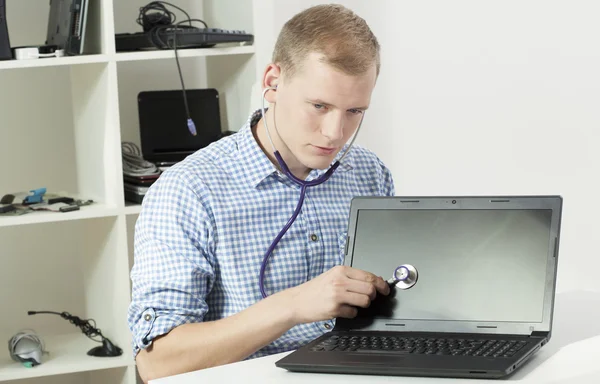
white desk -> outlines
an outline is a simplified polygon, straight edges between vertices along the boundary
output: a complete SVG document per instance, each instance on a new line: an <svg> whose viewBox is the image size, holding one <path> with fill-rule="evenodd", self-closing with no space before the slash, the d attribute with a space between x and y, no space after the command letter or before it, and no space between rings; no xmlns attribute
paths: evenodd
<svg viewBox="0 0 600 384"><path fill-rule="evenodd" d="M553 335L549 343L538 351L530 360L505 381L518 381L522 383L549 384L569 383L584 384L600 384L600 292L578 292L559 293L556 298ZM210 383L284 383L336 384L367 383L371 384L386 383L421 384L443 383L462 384L489 383L494 381L473 379L454 379L388 376L375 376L293 373L277 367L273 364L287 353L279 354L151 381L149 384L187 384Z"/></svg>

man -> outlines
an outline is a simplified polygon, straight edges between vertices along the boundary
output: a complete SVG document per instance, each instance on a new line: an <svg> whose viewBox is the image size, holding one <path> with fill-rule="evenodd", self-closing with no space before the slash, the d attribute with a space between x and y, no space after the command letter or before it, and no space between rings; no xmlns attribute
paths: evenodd
<svg viewBox="0 0 600 384"><path fill-rule="evenodd" d="M377 293L387 295L390 289L383 279L366 271L341 266L350 204L353 197L363 195L394 195L394 187L390 172L375 155L363 148L353 146L329 180L317 186L309 187L298 218L276 246L265 268L264 281L265 299L261 294L259 275L266 251L293 213L300 195L300 187L290 181L278 167L267 133L267 127L274 145L294 175L302 180L313 180L324 174L331 164L340 159L356 131L369 104L379 71L379 44L364 20L341 6L327 5L307 9L287 22L278 37L271 64L267 66L262 81L269 107L264 117L258 109L240 131L197 152L164 173L146 195L135 233L135 264L132 271L133 295L129 317L138 369L144 381L298 348L331 329L335 318L356 316L358 307L367 307Z"/></svg>

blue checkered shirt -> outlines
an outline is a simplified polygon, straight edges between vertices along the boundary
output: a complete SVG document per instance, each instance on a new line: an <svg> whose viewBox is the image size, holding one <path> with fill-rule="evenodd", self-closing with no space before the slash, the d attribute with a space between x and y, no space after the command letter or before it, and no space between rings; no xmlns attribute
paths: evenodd
<svg viewBox="0 0 600 384"><path fill-rule="evenodd" d="M268 159L254 139L251 128L261 117L260 110L252 114L246 124L236 133L226 137L191 155L162 174L147 192L135 229L134 251L135 259L131 273L132 285L132 299L128 313L128 323L133 336L133 354L146 347L156 338L185 323L222 319L241 311L262 299L259 287L259 271L266 250L293 213L299 197L299 187L285 178ZM278 244L269 261L264 280L265 292L269 294L301 284L342 263L351 198L362 195L394 196L394 185L390 172L372 152L354 145L330 179L321 185L308 188L303 206L298 218ZM250 358L296 349L333 328L333 320L297 325L267 346L253 354ZM325 170L312 170L307 181L323 174Z"/></svg>

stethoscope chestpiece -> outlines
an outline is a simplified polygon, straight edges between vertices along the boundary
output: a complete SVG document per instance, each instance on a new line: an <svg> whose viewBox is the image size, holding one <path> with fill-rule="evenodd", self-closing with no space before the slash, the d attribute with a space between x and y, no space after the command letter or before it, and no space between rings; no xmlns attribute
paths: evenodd
<svg viewBox="0 0 600 384"><path fill-rule="evenodd" d="M392 278L388 280L388 284L402 290L410 289L417 283L418 279L418 273L417 269L413 266L409 264L405 264L397 267L394 272Z"/></svg>

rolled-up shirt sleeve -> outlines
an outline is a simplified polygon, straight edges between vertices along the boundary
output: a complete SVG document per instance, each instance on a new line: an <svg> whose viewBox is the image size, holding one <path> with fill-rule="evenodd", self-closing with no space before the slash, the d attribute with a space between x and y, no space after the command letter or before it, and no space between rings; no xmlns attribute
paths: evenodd
<svg viewBox="0 0 600 384"><path fill-rule="evenodd" d="M206 299L214 281L214 271L208 257L211 245L211 225L210 213L204 200L179 174L166 172L151 186L144 199L142 210L135 225L134 246L134 264L131 271L132 297L128 312L128 322L132 337L132 347L134 356L142 349L147 348L156 337L166 334L176 327L186 323L201 322L208 310Z"/></svg>

